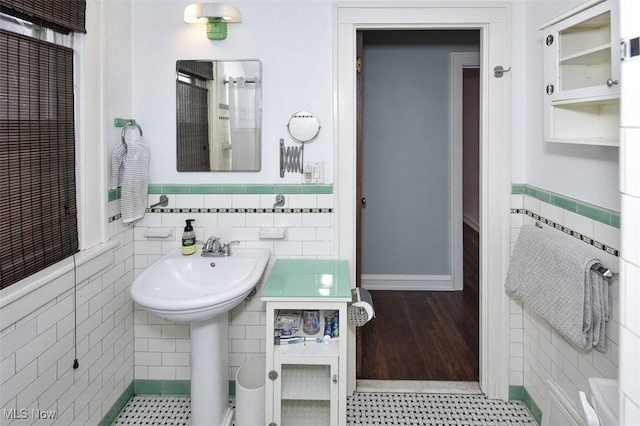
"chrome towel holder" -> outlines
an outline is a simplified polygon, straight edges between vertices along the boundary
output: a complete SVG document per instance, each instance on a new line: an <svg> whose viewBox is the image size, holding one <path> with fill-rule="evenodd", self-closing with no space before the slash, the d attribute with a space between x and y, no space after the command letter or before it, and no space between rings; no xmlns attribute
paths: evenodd
<svg viewBox="0 0 640 426"><path fill-rule="evenodd" d="M127 128L131 127L135 127L139 132L140 133L140 137L143 137L143 132L141 127L134 121L130 121L124 125L122 129L121 134L122 143L126 145L126 141L125 136Z"/></svg>

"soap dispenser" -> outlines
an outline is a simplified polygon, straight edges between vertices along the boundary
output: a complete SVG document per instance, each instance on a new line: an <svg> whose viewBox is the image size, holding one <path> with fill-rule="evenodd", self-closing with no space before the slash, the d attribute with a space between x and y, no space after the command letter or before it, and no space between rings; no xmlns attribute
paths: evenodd
<svg viewBox="0 0 640 426"><path fill-rule="evenodd" d="M192 226L191 222L195 221L195 219L187 219L183 234L182 235L182 255L190 255L196 252L196 243L195 245L196 240L195 233Z"/></svg>

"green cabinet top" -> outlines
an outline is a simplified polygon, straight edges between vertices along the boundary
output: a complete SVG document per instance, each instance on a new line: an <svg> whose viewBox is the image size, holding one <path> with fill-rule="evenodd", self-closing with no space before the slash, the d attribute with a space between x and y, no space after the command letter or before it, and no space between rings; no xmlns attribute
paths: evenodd
<svg viewBox="0 0 640 426"><path fill-rule="evenodd" d="M289 300L293 299L300 300L304 299L334 301L351 301L351 287L347 260L331 259L277 259L260 297L264 300Z"/></svg>

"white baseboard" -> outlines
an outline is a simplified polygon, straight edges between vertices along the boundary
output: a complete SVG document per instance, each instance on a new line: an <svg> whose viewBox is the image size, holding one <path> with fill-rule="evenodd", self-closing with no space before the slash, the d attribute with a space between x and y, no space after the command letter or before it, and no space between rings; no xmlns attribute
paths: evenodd
<svg viewBox="0 0 640 426"><path fill-rule="evenodd" d="M400 380L380 380L358 379L356 382L356 390L360 392L365 392L382 393L386 392L397 393L440 394L477 395L482 393L477 382L441 381Z"/></svg>
<svg viewBox="0 0 640 426"><path fill-rule="evenodd" d="M361 277L361 286L368 290L382 290L415 291L453 291L451 276L447 275L386 275L364 274Z"/></svg>

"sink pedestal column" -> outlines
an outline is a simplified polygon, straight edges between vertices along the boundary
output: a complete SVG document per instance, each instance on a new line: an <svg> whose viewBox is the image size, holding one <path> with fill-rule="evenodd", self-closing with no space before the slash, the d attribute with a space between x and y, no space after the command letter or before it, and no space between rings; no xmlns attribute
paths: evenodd
<svg viewBox="0 0 640 426"><path fill-rule="evenodd" d="M233 415L233 410L229 408L228 379L228 313L226 312L211 319L191 323L191 417L193 426L212 425L230 425Z"/></svg>

